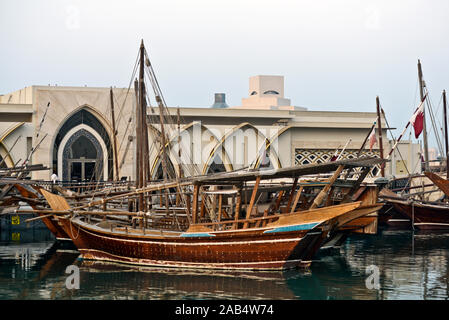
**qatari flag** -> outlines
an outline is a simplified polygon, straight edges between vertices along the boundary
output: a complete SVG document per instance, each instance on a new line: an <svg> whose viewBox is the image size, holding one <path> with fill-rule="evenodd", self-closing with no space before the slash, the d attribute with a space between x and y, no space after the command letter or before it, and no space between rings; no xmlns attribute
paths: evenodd
<svg viewBox="0 0 449 320"><path fill-rule="evenodd" d="M412 125L414 129L415 134L415 138L418 138L421 133L423 129L424 114L423 116L424 108L423 110L424 105L422 102L420 106L410 120L410 122Z"/></svg>
<svg viewBox="0 0 449 320"><path fill-rule="evenodd" d="M377 141L375 133L375 129L374 127L369 137L370 152L371 150L372 152L372 149L375 143L377 143Z"/></svg>

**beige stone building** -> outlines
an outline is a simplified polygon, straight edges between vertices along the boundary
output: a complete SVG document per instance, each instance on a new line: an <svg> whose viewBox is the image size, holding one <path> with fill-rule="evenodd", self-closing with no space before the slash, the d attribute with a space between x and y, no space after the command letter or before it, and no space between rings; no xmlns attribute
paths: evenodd
<svg viewBox="0 0 449 320"><path fill-rule="evenodd" d="M280 76L256 76L249 79L248 97L243 97L241 106L227 106L224 94L215 94L215 100L210 107L179 107L180 118L178 126L177 115L178 108L169 108L170 115L164 128L168 132L169 140L167 155L170 167L177 171L182 170L183 175L202 174L218 171L230 171L245 168L274 168L329 161L337 149L341 152L340 159L355 157L376 117L376 112L310 111L305 108L294 106L284 95L284 78ZM32 179L48 180L54 171L63 181L106 180L114 178L113 138L110 88L42 86L31 86L20 90L0 96L0 160L3 166L11 166L24 163L31 152L30 163L47 165L52 170L32 172ZM135 97L133 90L125 88L114 88L113 92L119 176L134 179L136 170L135 156L135 127L134 123ZM153 106L147 110L149 128L150 156L149 160L152 178L161 177L160 129L158 108ZM400 175L407 171L420 171L413 167L420 155L416 145L401 143L401 159L396 152L386 170L387 175ZM384 153L390 152L391 144L384 128L383 133ZM370 152L368 144L361 154L370 155L379 155L378 143ZM383 120L382 127L387 128Z"/></svg>

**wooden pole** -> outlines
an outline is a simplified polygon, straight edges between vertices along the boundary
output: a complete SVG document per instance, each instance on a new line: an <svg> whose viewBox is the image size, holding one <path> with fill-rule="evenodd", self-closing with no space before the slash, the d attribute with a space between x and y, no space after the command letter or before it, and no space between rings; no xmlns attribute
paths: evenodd
<svg viewBox="0 0 449 320"><path fill-rule="evenodd" d="M180 115L179 106L177 109L177 134L178 154L178 158L177 162L178 170L178 174L176 178L182 178L182 173L181 158L181 154L180 135ZM181 194L182 190L179 188L178 187L178 192L176 196L176 202L178 206L181 199Z"/></svg>
<svg viewBox="0 0 449 320"><path fill-rule="evenodd" d="M143 144L142 159L144 168L143 181L143 187L147 186L147 182L149 181L151 177L150 178L149 149L148 136L147 113L146 111L147 109L146 90L145 83L142 83L142 87L141 89L143 98L142 101L142 111L141 109L142 114L141 118L142 122L142 133L143 137L142 138Z"/></svg>
<svg viewBox="0 0 449 320"><path fill-rule="evenodd" d="M221 221L222 213L222 208L223 194L219 194L218 205L218 221Z"/></svg>
<svg viewBox="0 0 449 320"><path fill-rule="evenodd" d="M444 121L444 127L445 139L446 165L446 179L449 180L449 164L448 157L449 151L448 140L448 136L447 117L447 109L446 92L447 91L443 90L443 101Z"/></svg>
<svg viewBox="0 0 449 320"><path fill-rule="evenodd" d="M195 224L197 223L198 202L199 192L199 187L200 187L197 183L194 187L193 197L192 214L192 223Z"/></svg>
<svg viewBox="0 0 449 320"><path fill-rule="evenodd" d="M242 190L241 186L239 186L236 198L236 203L235 212L234 223L235 221L233 228L236 229L238 228L238 223L240 211L242 201L242 197L241 192L242 194Z"/></svg>
<svg viewBox="0 0 449 320"><path fill-rule="evenodd" d="M140 145L141 145L140 124L141 126L139 107L140 103L139 102L139 83L137 79L135 79L134 86L135 92L136 98L135 96L136 101L135 118L135 126L136 144L135 149L136 147L136 156L135 160L136 170L136 176L135 180L136 188L141 188L141 182L140 178L141 174L140 173L141 167L139 163L141 150Z"/></svg>
<svg viewBox="0 0 449 320"><path fill-rule="evenodd" d="M144 78L144 45L142 40L140 48L139 76L139 80L136 87L135 84L136 92L136 96L138 97L136 105L136 173L137 175L136 180L137 188L141 188L145 185L143 183L144 177L144 173L143 152L143 140L142 115L143 93L142 89ZM138 204L137 207L138 211L144 211L144 198L143 194L139 194Z"/></svg>
<svg viewBox="0 0 449 320"><path fill-rule="evenodd" d="M186 212L190 220L192 216L191 203L191 199L190 194L186 194L185 196L186 202L186 211L188 212Z"/></svg>
<svg viewBox="0 0 449 320"><path fill-rule="evenodd" d="M251 197L249 205L247 208L246 215L246 219L249 219L251 214L251 212L255 202L257 193L261 178L262 177L258 176L255 183ZM248 222L245 222L244 227L245 228L249 227L248 226Z"/></svg>
<svg viewBox="0 0 449 320"><path fill-rule="evenodd" d="M117 181L119 180L119 168L118 159L117 138L117 132L115 120L114 103L112 86L110 89L111 115L112 120L113 140L113 145L114 161L115 171L114 176L114 180Z"/></svg>
<svg viewBox="0 0 449 320"><path fill-rule="evenodd" d="M144 71L145 63L144 59L145 53L145 48L142 39L140 50L140 61L139 68L140 66L139 75L139 102L140 126L139 126L141 138L141 142L140 146L141 152L141 156L139 166L141 166L141 176L140 178L142 187L145 187L148 176L147 174L149 165L145 162L148 162L148 135L146 123L146 94L144 80Z"/></svg>
<svg viewBox="0 0 449 320"><path fill-rule="evenodd" d="M280 206L281 203L285 192L285 190L280 190L275 205L273 209L273 212L276 212Z"/></svg>
<svg viewBox="0 0 449 320"><path fill-rule="evenodd" d="M296 189L298 181L298 177L297 176L294 180L293 186L292 186L287 205L285 213L286 212L287 214L290 210L291 205L293 200L294 193Z"/></svg>
<svg viewBox="0 0 449 320"><path fill-rule="evenodd" d="M425 108L423 108L423 136L424 152L425 170L429 172L429 160L428 143L426 125ZM424 98L424 90L425 84L423 80L423 77L421 64L419 58L418 61L418 76L419 80L420 96L422 102Z"/></svg>
<svg viewBox="0 0 449 320"><path fill-rule="evenodd" d="M327 195L329 190L337 179L344 168L344 165L340 165L330 179L328 184L324 187L316 197L313 202L310 208L308 209L313 209L318 207L322 202Z"/></svg>
<svg viewBox="0 0 449 320"><path fill-rule="evenodd" d="M298 202L300 198L300 196L304 187L302 184L296 194L293 204L291 208L290 213L293 213L295 210Z"/></svg>
<svg viewBox="0 0 449 320"><path fill-rule="evenodd" d="M163 106L161 98L159 96L155 96L158 103L159 114L160 120L160 126L161 136L160 134L161 142L161 150L162 154L161 155L161 159L163 171L163 179L166 180L168 179L168 168L167 163L166 146L166 142L165 131L163 115Z"/></svg>
<svg viewBox="0 0 449 320"><path fill-rule="evenodd" d="M382 119L380 109L380 103L378 95L376 98L376 105L378 121L378 127L379 145L380 157L383 161L384 157L383 151L382 132L382 127L381 122ZM382 163L381 166L381 173L382 177L385 177L385 163Z"/></svg>
<svg viewBox="0 0 449 320"><path fill-rule="evenodd" d="M182 178L183 176L181 161L181 143L180 138L181 140L180 133L180 110L178 106L177 111L177 129L178 133L177 137L178 149L178 164L179 178Z"/></svg>
<svg viewBox="0 0 449 320"><path fill-rule="evenodd" d="M370 135L376 124L376 121L379 121L380 118L378 117L374 122L370 128L367 135L366 136L359 150L358 149L357 157L359 157L361 155L366 143L368 140Z"/></svg>
<svg viewBox="0 0 449 320"><path fill-rule="evenodd" d="M370 167L366 167L360 174L357 180L351 188L344 197L342 201L342 203L348 202L351 201L351 198L358 189L359 187L370 171L371 169Z"/></svg>
<svg viewBox="0 0 449 320"><path fill-rule="evenodd" d="M205 199L207 199L207 195L203 194L201 199L202 201L201 200L200 211L200 218L203 219L205 214L205 209L206 209L205 207L206 203L204 202L208 201Z"/></svg>

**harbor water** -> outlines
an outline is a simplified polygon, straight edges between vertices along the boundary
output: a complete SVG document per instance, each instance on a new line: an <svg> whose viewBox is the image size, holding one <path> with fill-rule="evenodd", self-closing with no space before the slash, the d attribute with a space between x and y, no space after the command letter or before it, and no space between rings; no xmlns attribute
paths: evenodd
<svg viewBox="0 0 449 320"><path fill-rule="evenodd" d="M40 225L27 228L2 228L0 232L0 300L96 299L101 300L121 299L134 300L258 299L329 300L406 300L449 299L448 279L449 233L427 234L404 230L380 229L377 235L350 235L340 248L320 253L308 270L290 270L282 272L244 272L181 270L177 269L140 267L111 263L103 263L79 260L77 251L70 245L58 243L49 231ZM69 271L77 268L77 281L67 280L74 275Z"/></svg>

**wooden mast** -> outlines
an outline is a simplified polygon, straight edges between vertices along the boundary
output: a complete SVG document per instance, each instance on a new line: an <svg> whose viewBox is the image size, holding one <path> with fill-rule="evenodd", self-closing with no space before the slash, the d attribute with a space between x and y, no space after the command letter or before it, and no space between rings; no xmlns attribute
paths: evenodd
<svg viewBox="0 0 449 320"><path fill-rule="evenodd" d="M114 180L117 181L119 180L119 175L120 177L119 170L118 158L117 139L117 132L115 120L114 106L113 95L113 91L111 86L110 91L111 111L112 124L113 134L113 149L114 161L115 169Z"/></svg>
<svg viewBox="0 0 449 320"><path fill-rule="evenodd" d="M144 115L143 111L144 107L144 103L143 100L145 99L144 92L144 45L142 40L140 48L139 80L138 83L136 96L138 96L138 101L136 109L136 146L137 150L136 163L137 177L136 181L137 185L137 188L143 188L145 185L145 178L144 151L144 130L142 125L144 122ZM138 211L144 211L144 195L139 193L138 204Z"/></svg>
<svg viewBox="0 0 449 320"><path fill-rule="evenodd" d="M140 104L139 99L139 83L137 79L136 78L134 84L135 94L136 104L135 113L136 113L135 117L136 151L135 166L136 164L136 179L135 184L136 188L141 188L142 186L141 179L141 167L139 162L141 158L140 154L141 152L141 143L140 124L141 126L139 107Z"/></svg>
<svg viewBox="0 0 449 320"><path fill-rule="evenodd" d="M177 135L178 153L178 170L179 178L182 178L183 176L181 160L181 155L182 155L181 150L181 146L180 127L180 110L178 106L177 111Z"/></svg>
<svg viewBox="0 0 449 320"><path fill-rule="evenodd" d="M376 96L376 105L378 121L378 129L379 143L380 157L383 161L384 157L383 150L382 133L381 116L380 107L380 103L379 98L380 97ZM385 163L382 163L381 166L381 173L382 177L385 177Z"/></svg>
<svg viewBox="0 0 449 320"><path fill-rule="evenodd" d="M163 111L164 106L163 105L160 96L156 96L156 99L158 103L159 114L160 120L161 140L161 150L162 152L161 157L163 172L163 179L166 180L168 179L168 171L166 153L166 141L164 124Z"/></svg>
<svg viewBox="0 0 449 320"><path fill-rule="evenodd" d="M144 151L143 156L144 154L144 166L145 170L144 181L144 186L146 186L148 181L151 179L150 167L149 158L149 143L148 134L147 113L147 100L144 98L143 104L143 108L142 112L143 114L142 118L143 122L142 124L143 130ZM143 92L145 98L146 95L146 89L144 84L143 86Z"/></svg>
<svg viewBox="0 0 449 320"><path fill-rule="evenodd" d="M446 92L447 91L443 90L443 104L444 124L444 131L445 137L444 135L445 141L445 149L446 155L445 153L446 163L446 179L449 180L449 164L448 157L449 151L448 140L448 136L447 117L447 109Z"/></svg>
<svg viewBox="0 0 449 320"><path fill-rule="evenodd" d="M146 163L148 160L148 135L146 121L146 94L144 80L144 66L145 68L144 58L145 48L142 40L140 51L140 63L139 80L140 84L139 87L139 91L140 99L139 97L140 106L139 110L140 112L140 116L141 124L140 128L141 132L141 143L142 141L141 150L142 148L141 156L141 160L140 164L142 167L142 175L141 179L142 183L142 187L146 187L148 166Z"/></svg>
<svg viewBox="0 0 449 320"><path fill-rule="evenodd" d="M424 152L425 170L429 172L429 160L428 143L426 126L425 109L424 107L423 109L423 136ZM423 76L422 71L420 60L418 58L418 73L420 92L420 97L422 102L424 98L424 90L425 84L423 80Z"/></svg>

